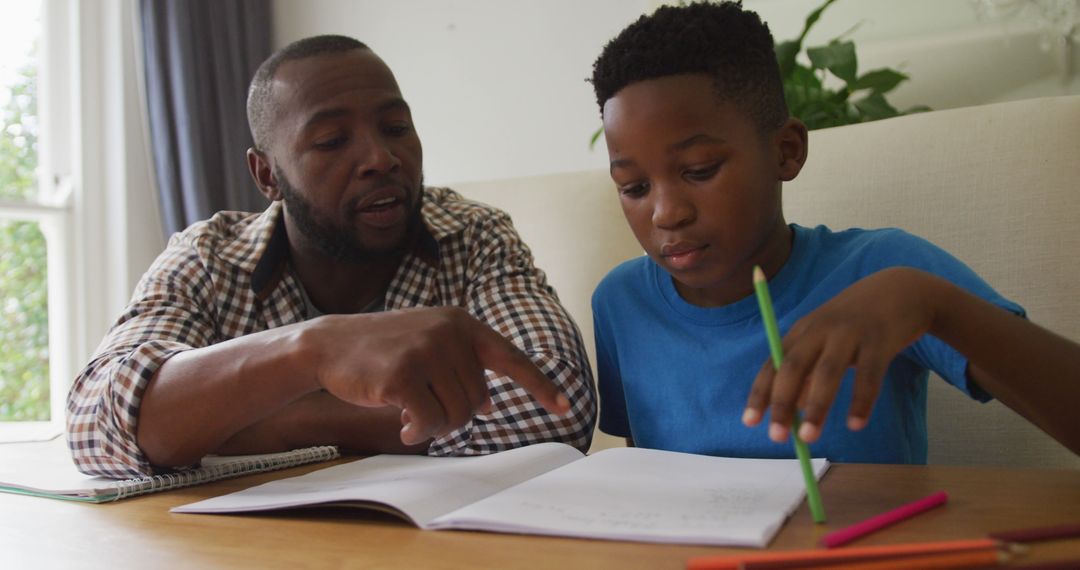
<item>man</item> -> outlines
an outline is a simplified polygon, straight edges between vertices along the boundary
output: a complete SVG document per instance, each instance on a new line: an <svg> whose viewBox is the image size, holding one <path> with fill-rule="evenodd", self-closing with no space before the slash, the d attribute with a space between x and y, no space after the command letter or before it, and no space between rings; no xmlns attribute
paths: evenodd
<svg viewBox="0 0 1080 570"><path fill-rule="evenodd" d="M503 212L464 200L448 189L423 188L421 145L392 71L366 45L347 37L321 36L298 41L274 54L258 69L249 91L248 116L255 144L246 157L257 186L273 203L261 214L223 212L176 235L137 286L133 300L75 383L68 399L68 439L77 465L85 472L123 478L193 464L207 453L256 453L329 443L364 452L424 452L435 455L487 453L540 441L559 440L586 449L596 413L592 381L579 333Z"/></svg>

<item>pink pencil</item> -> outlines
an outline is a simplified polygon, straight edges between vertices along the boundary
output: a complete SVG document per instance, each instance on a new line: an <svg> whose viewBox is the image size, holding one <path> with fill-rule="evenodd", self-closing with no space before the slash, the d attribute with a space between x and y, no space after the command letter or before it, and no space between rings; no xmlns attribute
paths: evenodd
<svg viewBox="0 0 1080 570"><path fill-rule="evenodd" d="M937 492L927 497L842 529L826 534L820 541L821 545L827 548L832 548L840 546L866 535L926 511L932 508L946 503L948 498L946 492Z"/></svg>

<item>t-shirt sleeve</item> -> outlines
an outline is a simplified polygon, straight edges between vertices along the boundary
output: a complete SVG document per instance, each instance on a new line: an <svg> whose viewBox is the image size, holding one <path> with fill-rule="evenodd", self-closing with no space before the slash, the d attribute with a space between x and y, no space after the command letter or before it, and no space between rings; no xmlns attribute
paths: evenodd
<svg viewBox="0 0 1080 570"><path fill-rule="evenodd" d="M924 239L901 231L889 232L889 247L895 251L904 251L907 258L903 264L932 273L997 306L1026 319L1026 312L1022 306L1004 297L964 263L939 247ZM931 335L925 335L903 351L904 355L936 373L948 382L974 399L984 402L991 400L992 396L967 376L968 359L945 342Z"/></svg>
<svg viewBox="0 0 1080 570"><path fill-rule="evenodd" d="M606 297L603 284L593 294L592 301L593 319L597 366L597 380L600 403L599 428L605 433L621 437L632 437L626 407L625 397L611 330L610 314L605 305Z"/></svg>

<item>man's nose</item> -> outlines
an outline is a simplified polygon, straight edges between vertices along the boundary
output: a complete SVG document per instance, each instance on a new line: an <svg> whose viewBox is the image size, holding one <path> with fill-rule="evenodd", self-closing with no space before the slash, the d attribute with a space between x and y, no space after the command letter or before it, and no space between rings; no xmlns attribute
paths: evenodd
<svg viewBox="0 0 1080 570"><path fill-rule="evenodd" d="M375 177L395 172L400 168L401 162L391 145L380 136L372 136L365 144L361 145L360 154L357 164L357 177L364 178Z"/></svg>
<svg viewBox="0 0 1080 570"><path fill-rule="evenodd" d="M654 205L652 219L654 226L663 229L674 229L691 223L696 215L696 209L692 201L683 191L677 188L659 186L655 186L653 192Z"/></svg>

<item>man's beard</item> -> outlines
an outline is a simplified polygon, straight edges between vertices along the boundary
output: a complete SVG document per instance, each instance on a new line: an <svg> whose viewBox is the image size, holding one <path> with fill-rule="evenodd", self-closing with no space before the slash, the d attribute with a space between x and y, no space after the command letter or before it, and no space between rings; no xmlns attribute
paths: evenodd
<svg viewBox="0 0 1080 570"><path fill-rule="evenodd" d="M275 175L283 200L292 219L296 224L299 231L322 253L335 261L354 264L396 260L403 256L411 246L421 223L422 191L422 180L419 188L408 194L413 202L405 206L411 210L407 213L405 233L397 243L387 248L373 249L366 245L352 232L326 217L315 212L310 201L295 189L279 169L275 169Z"/></svg>

